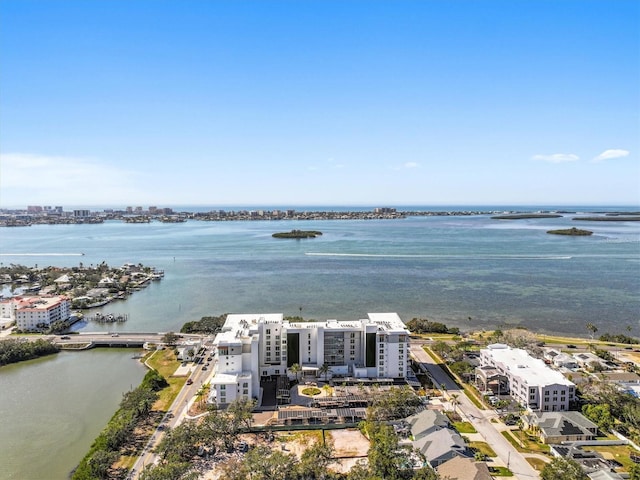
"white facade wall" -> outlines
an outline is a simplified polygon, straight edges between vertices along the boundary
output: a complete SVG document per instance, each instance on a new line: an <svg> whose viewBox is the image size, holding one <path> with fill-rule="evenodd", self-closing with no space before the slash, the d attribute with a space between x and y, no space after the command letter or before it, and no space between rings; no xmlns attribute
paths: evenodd
<svg viewBox="0 0 640 480"><path fill-rule="evenodd" d="M53 297L18 297L8 300L14 305L10 306L6 306L3 310L14 316L17 328L23 330L36 330L39 325L48 326L57 321L67 320L70 315L70 303L67 297L59 296ZM13 312L9 311L13 308Z"/></svg>
<svg viewBox="0 0 640 480"><path fill-rule="evenodd" d="M575 399L576 389L574 384L564 377L561 373L551 369L540 360L532 357L525 351L520 349L512 349L505 345L495 344L481 350L480 360L482 366L492 366L502 373L509 382L510 395L521 404L534 411L562 411L569 410L570 405Z"/></svg>
<svg viewBox="0 0 640 480"><path fill-rule="evenodd" d="M346 322L331 320L324 322L293 322L285 321L282 314L241 314L229 315L222 330L214 341L214 375L211 382L210 401L220 404L229 403L237 398L259 397L260 378L287 374L287 363L297 363L303 367L317 368L328 363L332 375L383 378L406 378L409 333L397 314L369 314L369 319ZM366 367L366 333L374 334L376 339L376 366ZM287 359L287 334L298 334L299 346L299 358Z"/></svg>

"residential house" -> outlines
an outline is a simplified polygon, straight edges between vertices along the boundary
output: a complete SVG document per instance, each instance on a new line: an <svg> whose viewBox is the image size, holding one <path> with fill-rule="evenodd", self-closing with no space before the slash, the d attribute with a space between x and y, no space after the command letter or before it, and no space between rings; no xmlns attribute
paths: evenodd
<svg viewBox="0 0 640 480"><path fill-rule="evenodd" d="M431 467L435 468L447 461L457 456L469 456L465 443L461 436L453 430L448 428L443 428L430 433L416 441L412 442L414 447L422 453Z"/></svg>
<svg viewBox="0 0 640 480"><path fill-rule="evenodd" d="M456 456L439 465L436 470L440 477L450 480L492 480L493 478L490 473L487 464L483 462L478 462L466 457Z"/></svg>
<svg viewBox="0 0 640 480"><path fill-rule="evenodd" d="M405 419L409 426L413 440L418 440L433 432L450 426L450 422L446 415L436 410L424 410Z"/></svg>
<svg viewBox="0 0 640 480"><path fill-rule="evenodd" d="M573 411L568 411L564 412L534 412L528 415L523 416L523 422L526 429L530 429L539 434L541 441L546 444L558 444L564 442L586 441L595 439L598 432L598 428L596 424L592 422L579 412Z"/></svg>

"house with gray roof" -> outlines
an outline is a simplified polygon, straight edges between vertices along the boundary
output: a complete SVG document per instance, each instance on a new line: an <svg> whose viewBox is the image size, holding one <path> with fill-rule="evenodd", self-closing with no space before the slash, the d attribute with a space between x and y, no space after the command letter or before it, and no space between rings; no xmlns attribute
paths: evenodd
<svg viewBox="0 0 640 480"><path fill-rule="evenodd" d="M558 444L564 442L592 440L597 436L598 428L596 424L592 422L579 412L573 411L566 411L562 412L534 412L523 417L524 425L526 429L530 429L539 434L541 441L546 444Z"/></svg>
<svg viewBox="0 0 640 480"><path fill-rule="evenodd" d="M446 415L436 410L424 410L405 419L405 420L409 425L411 434L414 440L418 440L433 432L450 426L450 422Z"/></svg>
<svg viewBox="0 0 640 480"><path fill-rule="evenodd" d="M490 473L487 464L483 462L477 462L470 458L457 456L441 464L437 467L437 471L440 477L452 480L492 480L493 478Z"/></svg>
<svg viewBox="0 0 640 480"><path fill-rule="evenodd" d="M413 446L423 454L430 466L434 468L447 461L457 456L469 456L464 440L458 433L451 429L443 428L430 433L418 440L413 442Z"/></svg>

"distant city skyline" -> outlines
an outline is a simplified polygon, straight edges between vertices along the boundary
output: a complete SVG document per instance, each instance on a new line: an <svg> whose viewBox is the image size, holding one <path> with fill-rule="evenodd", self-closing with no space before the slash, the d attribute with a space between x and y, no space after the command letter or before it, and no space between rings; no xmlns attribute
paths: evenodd
<svg viewBox="0 0 640 480"><path fill-rule="evenodd" d="M634 0L548 1L544 0L414 1L166 1L136 0L116 5L110 2L3 0L0 11L0 208L25 208L30 205L115 207L258 206L547 205L640 205L640 3Z"/></svg>

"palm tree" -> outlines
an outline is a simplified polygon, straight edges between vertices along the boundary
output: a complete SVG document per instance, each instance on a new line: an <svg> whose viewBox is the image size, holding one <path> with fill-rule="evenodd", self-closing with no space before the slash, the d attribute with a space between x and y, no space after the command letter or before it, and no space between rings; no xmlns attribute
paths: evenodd
<svg viewBox="0 0 640 480"><path fill-rule="evenodd" d="M204 383L198 390L195 395L196 398L199 404L203 404L205 400L208 395L210 388L210 383Z"/></svg>
<svg viewBox="0 0 640 480"><path fill-rule="evenodd" d="M323 363L323 365L318 368L318 373L325 376L325 381L327 381L327 377L330 370L330 368L327 363Z"/></svg>
<svg viewBox="0 0 640 480"><path fill-rule="evenodd" d="M456 394L454 393L450 395L450 402L453 408L454 414L456 410L456 407L459 403L458 396L459 398L459 394Z"/></svg>
<svg viewBox="0 0 640 480"><path fill-rule="evenodd" d="M302 368L299 363L294 363L289 369L291 373L295 374L296 378L296 382L297 381L299 380L298 375L302 370Z"/></svg>

